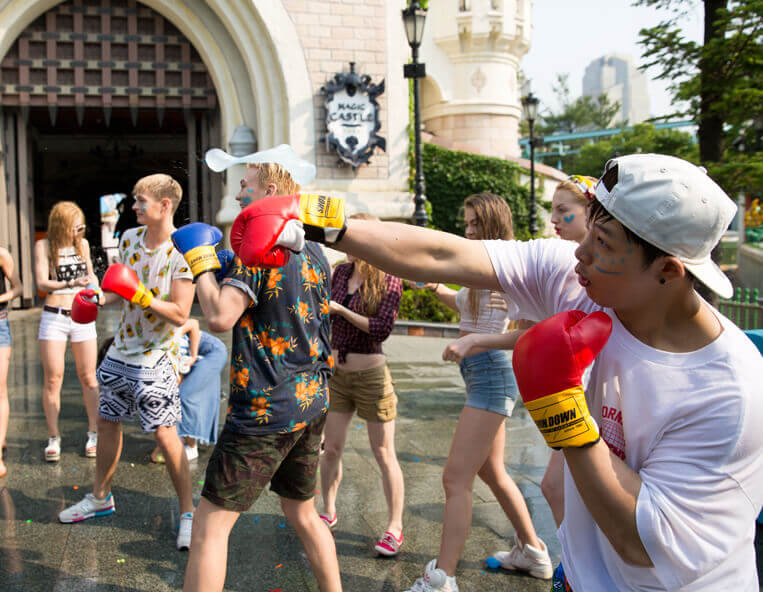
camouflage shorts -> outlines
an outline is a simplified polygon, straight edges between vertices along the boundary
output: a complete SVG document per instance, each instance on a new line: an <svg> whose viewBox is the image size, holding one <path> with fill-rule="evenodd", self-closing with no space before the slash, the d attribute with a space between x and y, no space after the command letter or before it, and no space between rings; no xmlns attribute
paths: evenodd
<svg viewBox="0 0 763 592"><path fill-rule="evenodd" d="M216 505L232 511L244 512L254 503L269 483L273 492L284 498L299 500L308 500L315 496L321 437L327 416L323 413L301 430L289 433L278 433L255 436L223 431L208 462L202 496Z"/></svg>

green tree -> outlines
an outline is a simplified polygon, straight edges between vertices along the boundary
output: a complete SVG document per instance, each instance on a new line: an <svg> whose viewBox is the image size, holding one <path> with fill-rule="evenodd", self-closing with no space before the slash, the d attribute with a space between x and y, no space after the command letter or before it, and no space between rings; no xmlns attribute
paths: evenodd
<svg viewBox="0 0 763 592"><path fill-rule="evenodd" d="M763 0L701 0L704 11L704 36L701 44L686 39L679 25L690 7L700 4L700 0L636 0L633 4L669 10L671 15L656 26L640 32L645 61L644 68L655 67L661 73L656 77L671 81L671 88L675 99L688 102L688 108L671 115L691 116L698 124L699 153L701 161L709 166L713 163L731 164L740 151L724 143L726 138L734 139L747 134L750 129L760 132L763 110L763 92L760 81L763 64L763 45L760 40L763 29ZM739 161L755 161L746 156ZM749 168L749 163L741 168Z"/></svg>
<svg viewBox="0 0 763 592"><path fill-rule="evenodd" d="M641 123L621 133L602 140L594 144L587 144L583 146L577 156L574 172L596 177L600 176L607 160L621 154L644 153L658 153L676 156L698 164L699 157L698 147L692 134L673 129L656 129L652 123Z"/></svg>

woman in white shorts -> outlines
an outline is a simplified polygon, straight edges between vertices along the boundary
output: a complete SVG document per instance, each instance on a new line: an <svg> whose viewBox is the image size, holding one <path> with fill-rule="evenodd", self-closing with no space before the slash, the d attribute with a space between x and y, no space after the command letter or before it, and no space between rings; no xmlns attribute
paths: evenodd
<svg viewBox="0 0 763 592"><path fill-rule="evenodd" d="M98 403L98 386L96 378L97 340L95 322L84 324L73 322L71 318L71 307L75 294L86 287L98 288L98 281L93 271L88 242L84 237L86 228L84 213L74 202L64 201L56 204L50 212L46 238L35 243L35 278L39 289L47 293L44 303L38 335L44 374L44 381L42 401L50 438L44 452L46 461L55 462L59 460L61 451L61 439L58 426L60 407L60 396L65 366L66 339L71 341L78 377L81 385L88 419L88 427L85 456L96 457L97 437L96 427Z"/></svg>

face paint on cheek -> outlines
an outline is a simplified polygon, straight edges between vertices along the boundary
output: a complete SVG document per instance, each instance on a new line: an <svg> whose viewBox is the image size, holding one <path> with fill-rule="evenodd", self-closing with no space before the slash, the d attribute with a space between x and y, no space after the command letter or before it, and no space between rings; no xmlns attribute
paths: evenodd
<svg viewBox="0 0 763 592"><path fill-rule="evenodd" d="M563 218L564 222L568 224L572 222L574 220L575 216L574 215L570 215L568 216L564 216Z"/></svg>
<svg viewBox="0 0 763 592"><path fill-rule="evenodd" d="M146 203L141 203L139 207L139 211L142 213L145 213L147 209L148 204Z"/></svg>
<svg viewBox="0 0 763 592"><path fill-rule="evenodd" d="M241 200L241 204L244 208L245 207L249 205L253 202L253 190L251 189L246 189L246 194L242 196Z"/></svg>

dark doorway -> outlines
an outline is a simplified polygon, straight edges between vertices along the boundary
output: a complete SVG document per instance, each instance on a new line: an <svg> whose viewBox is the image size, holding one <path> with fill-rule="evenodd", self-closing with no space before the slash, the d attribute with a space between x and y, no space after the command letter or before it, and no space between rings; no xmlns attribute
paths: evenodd
<svg viewBox="0 0 763 592"><path fill-rule="evenodd" d="M95 109L87 110L82 127L77 124L74 111L61 110L53 128L46 109L35 109L30 116L35 158L34 166L35 232L45 232L49 211L56 202L66 200L77 202L85 213L88 227L87 237L92 246L100 246L101 226L99 198L103 195L118 193L130 194L136 181L146 175L160 172L169 174L183 186L184 197L176 214L175 223L181 225L188 222L189 201L197 197L188 195L187 136L181 113L167 115L160 129L153 109L139 116L138 125L133 126L128 113L120 114L115 110L108 128L100 120L103 112Z"/></svg>

